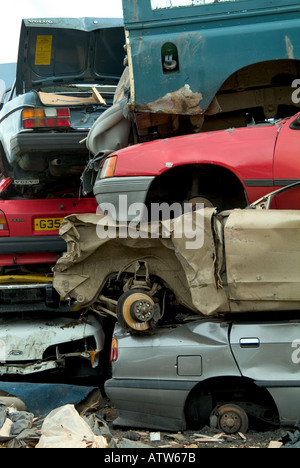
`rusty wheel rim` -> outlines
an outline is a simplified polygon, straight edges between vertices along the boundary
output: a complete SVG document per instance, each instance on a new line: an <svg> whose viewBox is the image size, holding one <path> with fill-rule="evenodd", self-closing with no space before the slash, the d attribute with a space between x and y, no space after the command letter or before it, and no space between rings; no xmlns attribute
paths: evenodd
<svg viewBox="0 0 300 468"><path fill-rule="evenodd" d="M246 433L249 425L248 421L248 417L244 410L240 407L236 405L225 405L219 408L219 425L220 429L224 431L227 434L234 434L239 432Z"/></svg>
<svg viewBox="0 0 300 468"><path fill-rule="evenodd" d="M123 304L122 310L122 314L125 321L128 326L134 330L139 331L144 331L149 330L150 327L149 320L140 321L135 319L136 313L133 313L133 309L138 310L138 304L141 303L144 305L148 302L152 307L155 305L153 299L149 295L140 293L133 293L126 298ZM137 314L141 317L140 313L138 311Z"/></svg>

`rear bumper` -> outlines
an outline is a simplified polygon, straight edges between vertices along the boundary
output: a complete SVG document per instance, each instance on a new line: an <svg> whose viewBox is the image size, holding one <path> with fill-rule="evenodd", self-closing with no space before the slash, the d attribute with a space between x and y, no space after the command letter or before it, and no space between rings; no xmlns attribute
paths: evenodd
<svg viewBox="0 0 300 468"><path fill-rule="evenodd" d="M23 282L20 278L19 283L9 282L9 277L6 283L0 284L0 314L13 314L42 312L69 313L70 311L70 305L66 302L62 303L58 294L53 287L52 283L48 283L44 284L40 283L26 283L26 276Z"/></svg>
<svg viewBox="0 0 300 468"><path fill-rule="evenodd" d="M0 237L0 254L23 254L50 253L61 254L67 250L67 246L65 241L59 236L34 236L30 237Z"/></svg>
<svg viewBox="0 0 300 468"><path fill-rule="evenodd" d="M79 142L87 137L88 132L66 132L62 133L56 132L39 132L41 133L33 132L28 132L24 133L20 133L13 137L11 141L11 150L13 154L17 156L23 153L30 153L39 151L42 152L61 152L66 151L70 152L74 151L87 152L86 145Z"/></svg>

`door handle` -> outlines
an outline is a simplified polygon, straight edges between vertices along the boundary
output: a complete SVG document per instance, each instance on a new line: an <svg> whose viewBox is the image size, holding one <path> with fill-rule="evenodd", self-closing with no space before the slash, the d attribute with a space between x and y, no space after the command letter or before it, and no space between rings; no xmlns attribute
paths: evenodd
<svg viewBox="0 0 300 468"><path fill-rule="evenodd" d="M257 348L260 346L260 342L259 338L241 338L240 341L240 347L243 348Z"/></svg>

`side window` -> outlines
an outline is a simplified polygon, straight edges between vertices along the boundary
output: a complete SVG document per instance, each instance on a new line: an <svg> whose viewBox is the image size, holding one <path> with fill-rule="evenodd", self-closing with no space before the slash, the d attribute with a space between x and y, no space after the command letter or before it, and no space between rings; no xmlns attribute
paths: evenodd
<svg viewBox="0 0 300 468"><path fill-rule="evenodd" d="M4 80L0 80L0 109L2 108L4 104L5 104L13 98L15 97L15 86L14 86L11 88L2 88L1 85L1 81L3 81Z"/></svg>

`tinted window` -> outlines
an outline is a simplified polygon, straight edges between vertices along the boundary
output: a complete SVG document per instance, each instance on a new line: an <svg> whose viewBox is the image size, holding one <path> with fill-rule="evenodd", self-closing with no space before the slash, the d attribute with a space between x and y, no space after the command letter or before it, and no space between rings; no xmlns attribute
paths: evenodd
<svg viewBox="0 0 300 468"><path fill-rule="evenodd" d="M85 70L87 61L86 52L88 49L88 43L89 39L88 34L82 31L64 30L55 30L50 34L40 30L31 30L30 34L36 36L29 41L30 49L28 52L28 64L32 71L39 76L44 77L69 73L77 75Z"/></svg>

